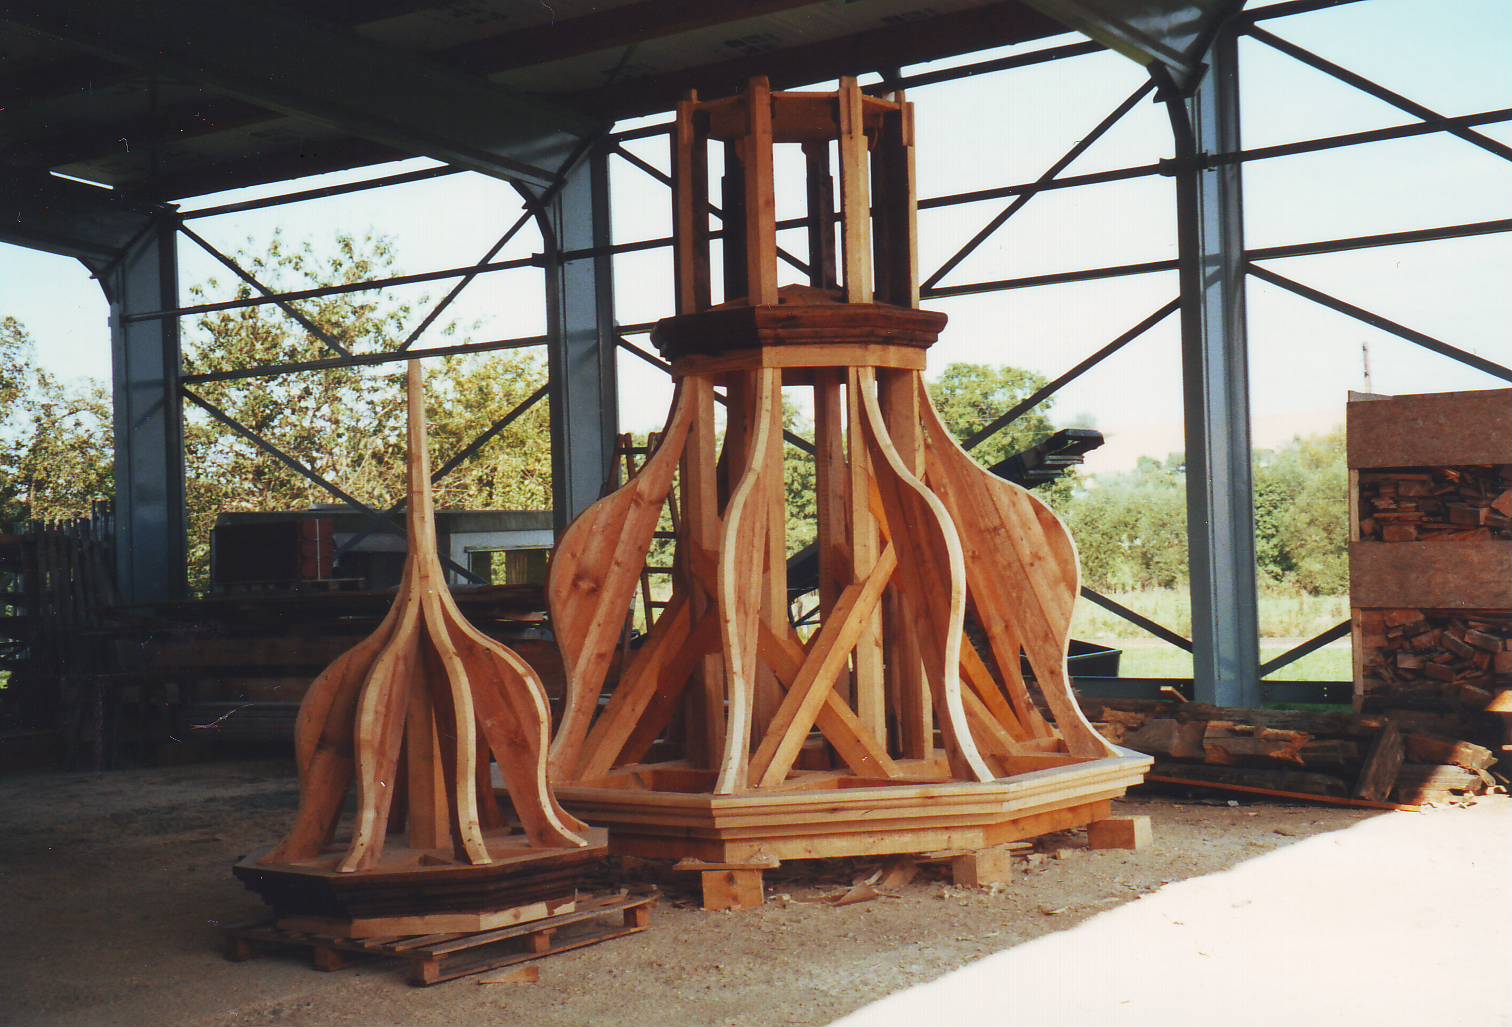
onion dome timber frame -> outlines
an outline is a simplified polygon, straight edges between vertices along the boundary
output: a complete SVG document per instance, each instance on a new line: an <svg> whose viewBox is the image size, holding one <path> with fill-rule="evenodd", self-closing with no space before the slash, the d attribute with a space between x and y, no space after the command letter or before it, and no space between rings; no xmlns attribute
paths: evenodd
<svg viewBox="0 0 1512 1027"><path fill-rule="evenodd" d="M678 314L659 323L653 335L677 381L671 414L655 452L628 483L587 510L567 531L554 557L549 586L551 613L567 672L567 698L550 759L564 805L585 819L610 827L613 851L751 870L783 859L981 848L1109 817L1109 801L1143 778L1151 760L1103 741L1080 711L1068 682L1066 650L1080 575L1074 544L1057 515L1027 491L984 472L946 430L923 384L925 357L947 318L917 309L912 107L903 96L869 98L848 78L833 92L773 93L759 77L739 96L680 104L673 142ZM814 389L821 623L806 642L790 623L786 570L782 386ZM677 507L675 592L602 707L600 701L648 548L669 497ZM773 147L800 143L808 172L811 284L777 287ZM724 143L723 304L710 303L709 142ZM838 151L842 274L835 264L831 145ZM716 388L724 388L729 417L721 449L714 416ZM966 632L968 610L986 638L982 649ZM1043 710L1021 670L1021 653L1031 669Z"/></svg>
<svg viewBox="0 0 1512 1027"><path fill-rule="evenodd" d="M463 616L448 588L438 554L420 361L410 360L407 371L408 430L407 559L395 602L378 629L331 664L306 692L295 728L301 799L293 825L279 846L237 863L234 873L273 907L281 925L338 937L365 938L487 930L572 912L582 875L607 854L606 832L590 828L560 807L546 773L550 719L544 687L535 671L512 650L479 631ZM356 810L351 837L335 840L346 796L355 787ZM491 768L496 759L504 780L503 796L495 794ZM500 798L507 798L516 823L507 820Z"/></svg>

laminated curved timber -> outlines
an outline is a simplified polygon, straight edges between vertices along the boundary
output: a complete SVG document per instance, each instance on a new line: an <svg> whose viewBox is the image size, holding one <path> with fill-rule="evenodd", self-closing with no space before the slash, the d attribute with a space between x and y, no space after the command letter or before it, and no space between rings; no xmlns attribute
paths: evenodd
<svg viewBox="0 0 1512 1027"><path fill-rule="evenodd" d="M567 670L567 706L550 754L563 803L584 819L609 827L616 852L733 865L783 859L983 847L1107 818L1110 800L1141 780L1150 759L1106 743L1081 713L1070 686L1065 657L1080 576L1075 547L1062 521L1031 493L979 467L946 429L923 384L926 354L947 318L916 308L911 107L903 97L868 98L848 79L833 93L771 93L759 78L739 97L679 106L674 167L679 309L652 333L678 382L666 428L641 471L572 524L554 555L548 590L552 619ZM805 639L794 626L788 596L783 387L813 389L819 580L819 626ZM809 176L810 284L777 287L771 148L783 141L802 144ZM663 507L677 506L674 593L609 691L608 674ZM710 139L725 142L725 303L711 305L706 163ZM834 261L829 143L838 140L843 270ZM715 417L716 390L728 409L722 445Z"/></svg>
<svg viewBox="0 0 1512 1027"><path fill-rule="evenodd" d="M604 831L590 829L559 806L546 772L550 719L543 686L533 669L510 649L479 631L464 617L450 593L438 554L419 361L410 361L407 374L408 425L407 560L393 607L375 632L337 659L314 681L303 700L296 725L296 753L300 782L300 804L290 831L272 851L236 865L236 874L284 916L319 917L326 928L391 927L396 917L437 930L486 926L565 911L581 869L606 853ZM335 840L345 800L355 789L356 811L350 836ZM491 765L498 762L515 824L508 820L493 787Z"/></svg>

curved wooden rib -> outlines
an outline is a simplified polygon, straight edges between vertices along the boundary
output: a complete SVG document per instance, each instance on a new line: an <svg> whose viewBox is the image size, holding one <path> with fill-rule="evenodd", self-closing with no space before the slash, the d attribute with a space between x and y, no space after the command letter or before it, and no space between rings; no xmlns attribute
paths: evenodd
<svg viewBox="0 0 1512 1027"><path fill-rule="evenodd" d="M865 442L872 459L873 473L899 560L895 580L911 620L918 626L917 637L952 772L962 780L990 781L996 777L983 760L970 731L962 697L959 673L966 598L966 573L961 544L945 506L909 469L889 437L875 393L875 371L866 367L851 372L849 402L862 404Z"/></svg>
<svg viewBox="0 0 1512 1027"><path fill-rule="evenodd" d="M420 598L413 592L401 599L404 606L399 625L368 673L358 706L355 740L357 795L357 812L352 842L338 868L344 873L371 866L381 853L396 782L396 773L410 688L418 664L415 642L419 618Z"/></svg>
<svg viewBox="0 0 1512 1027"><path fill-rule="evenodd" d="M402 605L395 603L389 610L375 631L339 657L315 678L302 700L295 724L295 758L302 786L308 776L317 772L317 762L324 753L343 749L350 759L353 730L351 718L336 715L338 710L354 711L358 693L364 674L393 633L402 612ZM401 578L401 593L408 575L407 566Z"/></svg>
<svg viewBox="0 0 1512 1027"><path fill-rule="evenodd" d="M259 862L267 864L314 859L333 837L347 790L351 784L355 765L354 736L357 705L366 674L392 634L403 608L396 602L373 633L336 659L312 682L301 703L295 725L295 755L301 795L293 827L282 841ZM407 565L402 580L409 578Z"/></svg>
<svg viewBox="0 0 1512 1027"><path fill-rule="evenodd" d="M728 709L724 746L714 793L727 794L747 787L763 579L762 574L769 523L765 497L768 456L780 371L765 368L749 375L745 386L751 390L746 407L747 422L741 471L728 503L720 541L716 591L725 669Z"/></svg>
<svg viewBox="0 0 1512 1027"><path fill-rule="evenodd" d="M449 761L452 823L468 862L476 865L492 862L483 836L478 809L476 740L477 734L472 685L468 668L460 658L451 638L445 614L435 592L427 592L422 601L428 638L444 669L444 674L435 686L444 685L449 692L453 753L453 758Z"/></svg>
<svg viewBox="0 0 1512 1027"><path fill-rule="evenodd" d="M532 844L554 847L588 845L581 835L589 826L562 808L548 779L548 751L551 734L550 714L545 687L536 671L515 652L478 630L461 612L449 590L440 593L441 604L448 610L453 642L460 650L476 646L476 653L463 659L473 670L473 701L490 751L501 767L513 805ZM513 727L502 734L496 730L506 725Z"/></svg>
<svg viewBox="0 0 1512 1027"><path fill-rule="evenodd" d="M473 702L479 726L502 772L516 813L531 844L546 847L580 847L588 843L578 834L587 827L560 809L547 779L547 752L549 736L549 718L538 676L521 658L463 621L452 621L451 640L466 665L472 669Z"/></svg>
<svg viewBox="0 0 1512 1027"><path fill-rule="evenodd" d="M680 385L659 448L626 485L590 506L566 531L553 556L547 590L552 624L564 662L566 685L564 712L550 750L550 772L561 781L575 777L578 760L658 522L686 443L692 419L692 404L686 402Z"/></svg>
<svg viewBox="0 0 1512 1027"><path fill-rule="evenodd" d="M1026 490L985 470L961 447L943 423L920 377L921 410L926 427L927 477L961 532L961 539L975 573L969 587L1014 704L1021 714L1033 708L1029 696L1013 687L1020 641L1070 754L1100 757L1118 754L1091 726L1071 692L1066 660L1074 605L1079 592L1079 565L1070 533L1053 511Z"/></svg>
<svg viewBox="0 0 1512 1027"><path fill-rule="evenodd" d="M355 767L354 734L357 704L366 673L392 633L398 610L396 606L373 634L333 662L310 686L300 708L295 730L296 758L300 784L300 798L294 824L281 843L263 858L262 863L296 862L315 858L332 839Z"/></svg>

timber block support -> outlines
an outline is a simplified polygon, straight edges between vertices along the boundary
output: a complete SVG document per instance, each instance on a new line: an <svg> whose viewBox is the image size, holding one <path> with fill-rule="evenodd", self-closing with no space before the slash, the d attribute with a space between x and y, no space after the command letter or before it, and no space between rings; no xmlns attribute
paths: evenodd
<svg viewBox="0 0 1512 1027"><path fill-rule="evenodd" d="M1153 842L1153 831L1150 818L1146 816L1130 816L1126 817L1114 817L1092 822L1088 826L1089 847L1093 849L1112 849L1139 850L1147 848Z"/></svg>
<svg viewBox="0 0 1512 1027"><path fill-rule="evenodd" d="M995 846L957 856L949 861L953 883L959 887L984 887L994 884L1008 884L1012 881L1014 850L1023 846Z"/></svg>
<svg viewBox="0 0 1512 1027"><path fill-rule="evenodd" d="M339 971L347 967L349 962L345 954L337 948L327 945L315 945L311 951L311 959L313 968L322 972L334 972Z"/></svg>
<svg viewBox="0 0 1512 1027"><path fill-rule="evenodd" d="M673 867L674 871L700 873L703 907L707 911L746 910L760 907L764 902L764 872L778 867L780 863L776 859L757 859L747 862L709 862L693 859L682 859Z"/></svg>
<svg viewBox="0 0 1512 1027"><path fill-rule="evenodd" d="M745 910L759 908L764 902L763 870L743 869L703 871L701 875L703 907L706 911Z"/></svg>

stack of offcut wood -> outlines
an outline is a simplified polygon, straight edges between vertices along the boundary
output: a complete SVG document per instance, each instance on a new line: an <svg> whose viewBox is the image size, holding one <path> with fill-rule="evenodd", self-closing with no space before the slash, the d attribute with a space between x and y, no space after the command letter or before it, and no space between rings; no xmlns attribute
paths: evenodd
<svg viewBox="0 0 1512 1027"><path fill-rule="evenodd" d="M1407 470L1388 469L1359 472L1360 539L1368 541L1405 542L1424 540L1464 541L1512 538L1512 466L1465 465Z"/></svg>
<svg viewBox="0 0 1512 1027"><path fill-rule="evenodd" d="M1512 686L1512 614L1480 611L1391 609L1360 611L1363 652L1364 689L1372 704L1433 706L1435 700L1446 701L1464 710L1484 711L1498 690Z"/></svg>
<svg viewBox="0 0 1512 1027"><path fill-rule="evenodd" d="M1491 773L1497 754L1480 744L1399 726L1395 717L1330 713L1241 710L1201 704L1126 699L1112 700L1083 699L1082 706L1111 742L1155 756L1156 761L1148 781L1172 780L1247 791L1406 804L1449 803L1507 783Z"/></svg>

